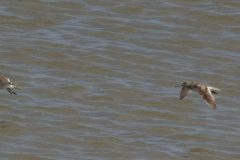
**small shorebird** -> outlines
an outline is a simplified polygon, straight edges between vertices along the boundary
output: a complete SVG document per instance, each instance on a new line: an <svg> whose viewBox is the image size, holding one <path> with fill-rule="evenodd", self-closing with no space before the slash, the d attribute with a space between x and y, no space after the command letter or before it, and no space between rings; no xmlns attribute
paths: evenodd
<svg viewBox="0 0 240 160"><path fill-rule="evenodd" d="M217 91L220 91L220 89L210 86L210 85L199 82L192 82L186 81L181 85L175 87L182 87L182 89L180 95L180 100L184 98L188 94L192 91L199 92L200 96L201 94L203 98L208 105L214 109L216 108L216 104L215 99L212 94L217 94Z"/></svg>
<svg viewBox="0 0 240 160"><path fill-rule="evenodd" d="M8 91L11 95L13 94L18 95L10 89L14 88L19 88L19 89L21 88L17 86L12 83L9 78L3 75L0 75L0 89L7 89Z"/></svg>

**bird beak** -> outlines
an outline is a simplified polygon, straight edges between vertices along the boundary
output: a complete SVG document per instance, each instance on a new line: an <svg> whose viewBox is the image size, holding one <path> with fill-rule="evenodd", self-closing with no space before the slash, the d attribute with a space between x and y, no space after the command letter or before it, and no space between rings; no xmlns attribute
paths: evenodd
<svg viewBox="0 0 240 160"><path fill-rule="evenodd" d="M179 85L181 86L174 86L177 87L182 87L184 85Z"/></svg>

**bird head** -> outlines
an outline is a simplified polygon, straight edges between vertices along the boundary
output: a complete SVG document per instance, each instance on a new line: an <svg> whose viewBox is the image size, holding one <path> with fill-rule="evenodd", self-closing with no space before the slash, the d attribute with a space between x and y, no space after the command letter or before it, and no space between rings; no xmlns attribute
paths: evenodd
<svg viewBox="0 0 240 160"><path fill-rule="evenodd" d="M183 87L187 85L188 84L190 83L188 81L184 81L180 86L174 86L177 87Z"/></svg>

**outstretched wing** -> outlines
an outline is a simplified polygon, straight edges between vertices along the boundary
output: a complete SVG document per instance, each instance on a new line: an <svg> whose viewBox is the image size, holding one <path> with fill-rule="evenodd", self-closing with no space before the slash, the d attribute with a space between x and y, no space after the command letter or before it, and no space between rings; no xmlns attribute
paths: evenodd
<svg viewBox="0 0 240 160"><path fill-rule="evenodd" d="M0 75L0 81L4 83L10 82L10 79L7 77L3 75Z"/></svg>
<svg viewBox="0 0 240 160"><path fill-rule="evenodd" d="M180 94L180 101L182 99L186 96L192 91L190 90L186 87L183 87Z"/></svg>
<svg viewBox="0 0 240 160"><path fill-rule="evenodd" d="M206 86L205 86L204 90L203 88L199 88L198 91L203 97L203 98L208 105L214 109L216 109L216 104L215 99L212 94L211 91L210 87Z"/></svg>

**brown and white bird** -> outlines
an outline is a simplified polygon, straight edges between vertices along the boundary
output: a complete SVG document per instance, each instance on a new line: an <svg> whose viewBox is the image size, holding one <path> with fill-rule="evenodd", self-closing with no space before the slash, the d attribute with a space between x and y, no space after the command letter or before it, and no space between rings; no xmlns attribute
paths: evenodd
<svg viewBox="0 0 240 160"><path fill-rule="evenodd" d="M10 89L14 88L19 88L19 89L22 87L19 87L12 83L9 78L3 75L0 75L0 89L7 89L10 94L12 95L13 94L18 95Z"/></svg>
<svg viewBox="0 0 240 160"><path fill-rule="evenodd" d="M217 91L222 91L219 89L214 87L207 84L206 84L199 82L192 82L186 81L181 85L175 87L182 87L182 89L180 95L180 100L184 98L186 96L192 91L198 92L203 98L208 105L214 109L216 108L216 104L215 99L212 94L217 94Z"/></svg>

